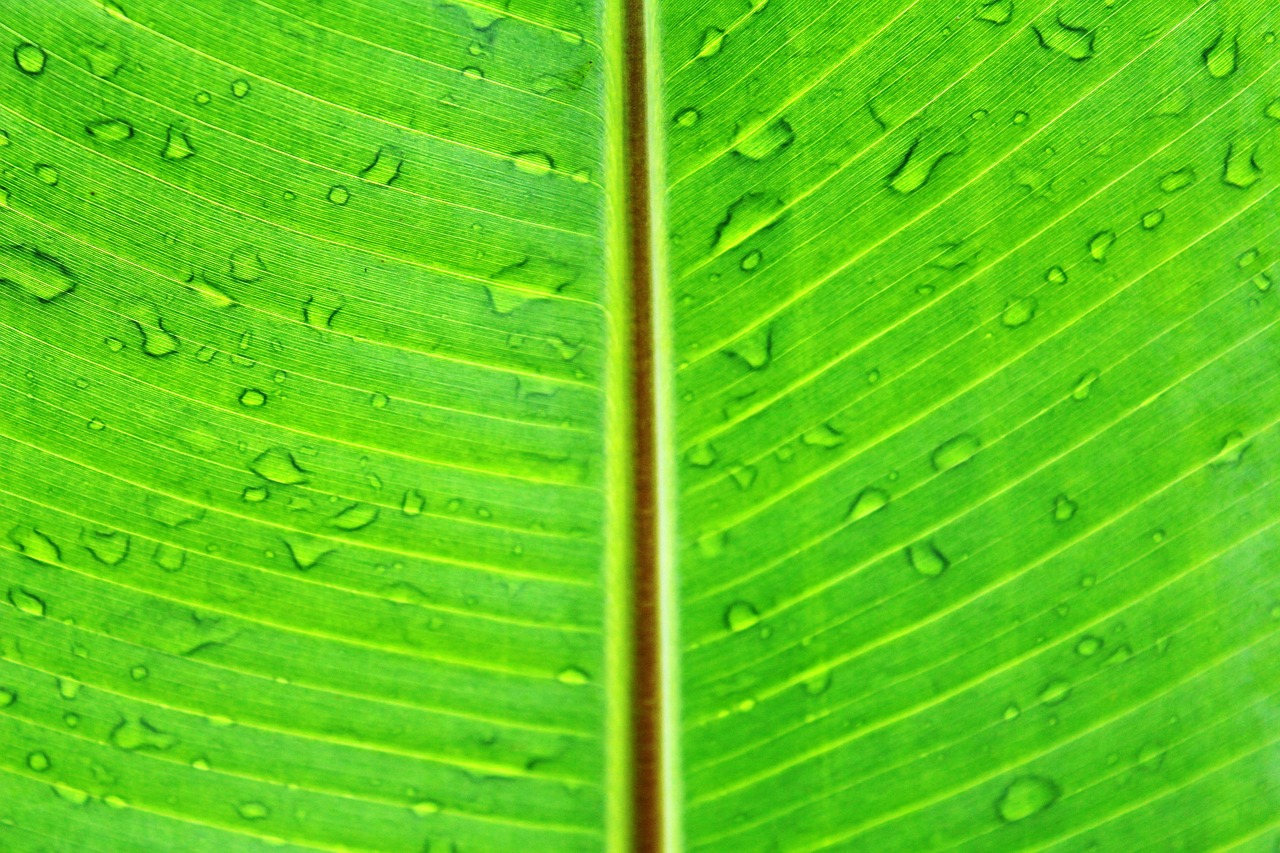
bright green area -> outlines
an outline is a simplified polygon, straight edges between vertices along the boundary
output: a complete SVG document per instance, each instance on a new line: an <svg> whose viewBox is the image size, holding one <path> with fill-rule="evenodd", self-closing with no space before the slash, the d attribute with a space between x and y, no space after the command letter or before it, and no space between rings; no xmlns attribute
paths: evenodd
<svg viewBox="0 0 1280 853"><path fill-rule="evenodd" d="M602 36L596 6L560 0L477 2L252 0L0 0L0 600L0 848L9 851L198 851L275 849L349 851L600 850L605 840L605 320Z"/></svg>
<svg viewBox="0 0 1280 853"><path fill-rule="evenodd" d="M689 851L1271 851L1280 836L1280 370L1280 6L1248 0L929 0L925 1L665 0L661 10L678 453L684 827Z"/></svg>

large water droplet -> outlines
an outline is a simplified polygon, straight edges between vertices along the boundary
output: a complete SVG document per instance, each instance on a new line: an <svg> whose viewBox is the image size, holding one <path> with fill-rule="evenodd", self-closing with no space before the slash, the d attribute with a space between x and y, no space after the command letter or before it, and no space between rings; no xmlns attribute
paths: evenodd
<svg viewBox="0 0 1280 853"><path fill-rule="evenodd" d="M748 193L735 201L727 208L725 216L716 228L711 247L726 251L739 245L753 235L776 224L783 217L785 204L780 198L759 193Z"/></svg>
<svg viewBox="0 0 1280 853"><path fill-rule="evenodd" d="M360 172L360 176L366 180L378 184L389 185L400 176L403 164L403 160L398 151L391 146L384 146L379 149L373 161Z"/></svg>
<svg viewBox="0 0 1280 853"><path fill-rule="evenodd" d="M761 616L755 606L749 602L743 601L738 601L731 604L725 611L724 620L726 627L733 632L745 631L759 623Z"/></svg>
<svg viewBox="0 0 1280 853"><path fill-rule="evenodd" d="M22 292L42 303L48 303L74 290L76 281L71 272L56 259L37 250L21 246L0 247L0 284L15 286Z"/></svg>
<svg viewBox="0 0 1280 853"><path fill-rule="evenodd" d="M13 54L16 66L19 70L28 75L33 76L40 75L45 69L47 59L45 51L37 45L29 42L23 42L14 48Z"/></svg>
<svg viewBox="0 0 1280 853"><path fill-rule="evenodd" d="M997 816L1003 821L1012 823L1026 819L1050 807L1062 795L1059 786L1052 780L1046 777L1035 775L1027 775L1014 780L1004 791L996 803Z"/></svg>
<svg viewBox="0 0 1280 853"><path fill-rule="evenodd" d="M1257 146L1238 143L1233 143L1228 146L1222 174L1222 182L1229 186L1242 189L1250 188L1261 179L1262 171L1257 161Z"/></svg>
<svg viewBox="0 0 1280 853"><path fill-rule="evenodd" d="M121 142L131 138L134 134L134 130L131 124L121 119L115 118L109 118L89 122L86 126L86 131L92 138L109 143Z"/></svg>
<svg viewBox="0 0 1280 853"><path fill-rule="evenodd" d="M875 487L869 487L860 492L851 504L845 521L857 521L885 508L890 503L890 495L885 491Z"/></svg>
<svg viewBox="0 0 1280 853"><path fill-rule="evenodd" d="M161 152L162 158L172 161L178 161L186 159L194 155L196 151L183 131L171 124L167 130L166 143Z"/></svg>
<svg viewBox="0 0 1280 853"><path fill-rule="evenodd" d="M733 152L751 161L760 161L779 153L791 145L795 138L794 131L785 118L780 117L739 140Z"/></svg>
<svg viewBox="0 0 1280 853"><path fill-rule="evenodd" d="M1082 62L1094 56L1095 34L1088 29L1067 24L1059 16L1052 23L1031 26L1041 47L1060 54L1075 62Z"/></svg>
<svg viewBox="0 0 1280 853"><path fill-rule="evenodd" d="M949 566L949 559L930 541L924 541L912 545L907 548L906 552L909 563L919 574L929 578L935 578L943 574Z"/></svg>
<svg viewBox="0 0 1280 853"><path fill-rule="evenodd" d="M1235 35L1221 32L1214 40L1202 53L1202 58L1209 74L1214 78L1221 79L1228 77L1234 73L1238 66L1238 39Z"/></svg>
<svg viewBox="0 0 1280 853"><path fill-rule="evenodd" d="M249 466L251 471L272 482L284 485L300 485L308 482L307 474L297 463L291 451L284 447L270 448L258 456Z"/></svg>
<svg viewBox="0 0 1280 853"><path fill-rule="evenodd" d="M954 468L970 460L981 448L981 440L972 434L964 433L948 440L937 447L931 455L931 461L935 471L942 472Z"/></svg>

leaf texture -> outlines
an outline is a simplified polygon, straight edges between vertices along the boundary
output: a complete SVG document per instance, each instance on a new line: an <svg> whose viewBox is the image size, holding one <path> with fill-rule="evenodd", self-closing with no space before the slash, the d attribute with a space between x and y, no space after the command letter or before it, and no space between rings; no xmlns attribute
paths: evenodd
<svg viewBox="0 0 1280 853"><path fill-rule="evenodd" d="M1277 833L1277 559L1277 304L1280 153L1280 19L1273 7L1244 2L1013 2L695 3L660 4L676 432L684 828L687 850L887 851L1270 850Z"/></svg>

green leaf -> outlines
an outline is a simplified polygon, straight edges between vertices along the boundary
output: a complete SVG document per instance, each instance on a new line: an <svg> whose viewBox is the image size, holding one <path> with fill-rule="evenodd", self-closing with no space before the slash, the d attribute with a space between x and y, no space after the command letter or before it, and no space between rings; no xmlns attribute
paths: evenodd
<svg viewBox="0 0 1280 853"><path fill-rule="evenodd" d="M865 2L625 0L0 0L0 405L0 848L7 850L592 851L1263 850L1276 844L1280 608L1279 457L1280 15L1253 0L869 0Z"/></svg>
<svg viewBox="0 0 1280 853"><path fill-rule="evenodd" d="M1280 274L1280 101L1276 10L1245 2L923 2L707 4L667 0L661 10L674 384L680 620L682 812L687 850L1271 850L1276 836L1280 597L1276 520L1280 332L1273 283ZM717 33L714 56L701 47L705 32Z"/></svg>

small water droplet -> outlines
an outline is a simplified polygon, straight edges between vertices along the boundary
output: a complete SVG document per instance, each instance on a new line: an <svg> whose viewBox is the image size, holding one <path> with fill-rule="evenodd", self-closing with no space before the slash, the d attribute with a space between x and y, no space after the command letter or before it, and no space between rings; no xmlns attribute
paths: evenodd
<svg viewBox="0 0 1280 853"><path fill-rule="evenodd" d="M180 571L184 566L186 555L186 551L167 543L158 543L152 558L154 563L164 571L171 573Z"/></svg>
<svg viewBox="0 0 1280 853"><path fill-rule="evenodd" d="M105 565L114 567L123 561L128 554L131 542L129 535L122 532L111 530L100 530L84 529L81 536L81 543L97 561Z"/></svg>
<svg viewBox="0 0 1280 853"><path fill-rule="evenodd" d="M1011 721L1017 718L1021 713L1020 707L1015 703L1010 703L1005 709L1001 717L1006 721Z"/></svg>
<svg viewBox="0 0 1280 853"><path fill-rule="evenodd" d="M724 615L724 621L727 628L733 632L739 632L747 630L758 624L761 618L760 613L753 604L745 601L736 601L727 608Z"/></svg>
<svg viewBox="0 0 1280 853"><path fill-rule="evenodd" d="M780 117L765 125L756 129L739 141L733 150L739 156L757 162L773 156L784 150L794 142L795 136L793 129L785 118Z"/></svg>
<svg viewBox="0 0 1280 853"><path fill-rule="evenodd" d="M252 821L265 819L269 816L270 812L266 805L257 801L249 801L237 804L236 809L241 818Z"/></svg>
<svg viewBox="0 0 1280 853"><path fill-rule="evenodd" d="M31 616L42 617L46 614L46 606L43 599L19 587L10 587L8 591L8 601L18 610Z"/></svg>
<svg viewBox="0 0 1280 853"><path fill-rule="evenodd" d="M329 190L327 198L332 203L336 205L346 205L350 198L350 194L346 187L339 185L335 185Z"/></svg>
<svg viewBox="0 0 1280 853"><path fill-rule="evenodd" d="M76 286L76 280L68 269L56 259L37 250L21 246L0 247L0 284L14 286L27 295L42 303L49 303L73 291Z"/></svg>
<svg viewBox="0 0 1280 853"><path fill-rule="evenodd" d="M264 406L268 398L264 392L258 389L249 388L244 390L239 397L239 401L241 405L254 408Z"/></svg>
<svg viewBox="0 0 1280 853"><path fill-rule="evenodd" d="M750 371L759 371L767 367L771 360L773 343L772 336L772 324L755 328L723 350L725 354L737 361L744 363Z"/></svg>
<svg viewBox="0 0 1280 853"><path fill-rule="evenodd" d="M1167 193L1174 193L1187 188L1194 184L1197 176L1194 170L1190 168L1184 168L1163 174L1158 181L1158 185L1161 191Z"/></svg>
<svg viewBox="0 0 1280 853"><path fill-rule="evenodd" d="M412 516L417 516L421 514L425 507L426 503L426 499L421 493L414 489L410 489L405 492L402 503L402 511L405 515Z"/></svg>
<svg viewBox="0 0 1280 853"><path fill-rule="evenodd" d="M696 55L695 59L705 59L715 55L721 50L725 37L725 31L717 27L709 27L704 30L701 45Z"/></svg>
<svg viewBox="0 0 1280 853"><path fill-rule="evenodd" d="M403 164L403 160L398 151L390 146L385 146L378 149L373 161L359 173L362 178L373 183L384 185L389 185L399 178Z"/></svg>
<svg viewBox="0 0 1280 853"><path fill-rule="evenodd" d="M718 455L713 445L707 442L703 442L689 449L686 454L686 459L691 466L702 468L707 468L714 464Z"/></svg>
<svg viewBox="0 0 1280 853"><path fill-rule="evenodd" d="M511 155L515 166L519 171L536 176L544 176L550 174L554 168L554 162L550 156L543 152L537 151L517 151Z"/></svg>
<svg viewBox="0 0 1280 853"><path fill-rule="evenodd" d="M977 9L974 15L975 19L999 26L1006 24L1012 19L1014 12L1014 5L1012 0L990 0Z"/></svg>
<svg viewBox="0 0 1280 853"><path fill-rule="evenodd" d="M296 537L283 541L296 568L305 571L314 567L326 556L334 551L325 541L307 538Z"/></svg>
<svg viewBox="0 0 1280 853"><path fill-rule="evenodd" d="M23 42L15 47L13 54L16 66L19 70L28 75L33 76L40 75L45 70L47 59L45 51L37 45L29 42Z"/></svg>
<svg viewBox="0 0 1280 853"><path fill-rule="evenodd" d="M1095 262L1102 263L1106 261L1107 255L1117 239L1116 233L1108 230L1096 233L1090 240L1088 245L1090 256Z"/></svg>
<svg viewBox="0 0 1280 853"><path fill-rule="evenodd" d="M1034 297L1015 297L1008 300L1000 316L1000 323L1007 328L1018 328L1028 323L1035 317L1038 310L1038 300Z"/></svg>
<svg viewBox="0 0 1280 853"><path fill-rule="evenodd" d="M33 751L27 755L27 764L30 769L37 772L46 772L51 766L51 762L47 754L41 751Z"/></svg>
<svg viewBox="0 0 1280 853"><path fill-rule="evenodd" d="M379 509L376 505L356 503L345 508L327 521L328 526L345 531L354 531L362 529L372 524L379 517Z"/></svg>
<svg viewBox="0 0 1280 853"><path fill-rule="evenodd" d="M1233 143L1228 146L1222 173L1222 182L1229 186L1242 189L1250 188L1261 179L1262 171L1257 161L1257 146Z"/></svg>
<svg viewBox="0 0 1280 853"><path fill-rule="evenodd" d="M932 541L923 541L910 546L905 550L910 566L923 576L930 578L936 578L945 572L949 566L949 560L936 546Z"/></svg>
<svg viewBox="0 0 1280 853"><path fill-rule="evenodd" d="M851 504L846 517L846 521L857 521L885 508L890 503L890 495L885 491L875 487L869 487L860 492Z"/></svg>
<svg viewBox="0 0 1280 853"><path fill-rule="evenodd" d="M1251 442L1246 441L1242 433L1238 431L1233 431L1223 437L1219 452L1209 464L1215 468L1224 469L1238 467L1243 460L1244 455L1251 445Z"/></svg>
<svg viewBox="0 0 1280 853"><path fill-rule="evenodd" d="M1071 393L1071 397L1077 401L1082 401L1088 398L1093 385L1100 377L1100 371L1093 369L1081 375L1078 380Z"/></svg>
<svg viewBox="0 0 1280 853"><path fill-rule="evenodd" d="M801 437L802 443L808 446L817 447L828 449L842 445L845 441L844 433L828 423L823 423L803 433Z"/></svg>
<svg viewBox="0 0 1280 853"><path fill-rule="evenodd" d="M423 816L433 815L439 813L442 809L442 805L438 801L432 800L423 800L412 804L411 809L416 815Z"/></svg>
<svg viewBox="0 0 1280 853"><path fill-rule="evenodd" d="M1008 785L996 803L996 812L1001 821L1008 823L1021 821L1047 809L1061 796L1061 789L1054 781L1046 777L1035 775L1027 775L1016 779Z"/></svg>
<svg viewBox="0 0 1280 853"><path fill-rule="evenodd" d="M269 491L266 487L260 486L248 486L243 489L241 497L244 502L251 503L259 503L269 499Z"/></svg>
<svg viewBox="0 0 1280 853"><path fill-rule="evenodd" d="M260 280L267 269L256 249L251 246L241 246L233 250L229 259L229 275L238 282L251 283Z"/></svg>
<svg viewBox="0 0 1280 853"><path fill-rule="evenodd" d="M1064 522L1073 518L1077 511L1078 505L1065 494L1060 494L1055 497L1052 514L1053 518L1056 522Z"/></svg>
<svg viewBox="0 0 1280 853"><path fill-rule="evenodd" d="M341 295L334 293L323 293L309 296L305 301L303 307L303 319L307 324L317 328L332 328L333 320L344 306L345 302Z"/></svg>
<svg viewBox="0 0 1280 853"><path fill-rule="evenodd" d="M695 108L686 108L677 113L674 118L675 124L680 127L687 128L696 125L700 118L700 113ZM1280 99L1276 102L1280 105Z"/></svg>
<svg viewBox="0 0 1280 853"><path fill-rule="evenodd" d="M1093 635L1084 635L1077 643L1075 647L1076 653L1083 657L1090 657L1096 654L1103 647L1104 643L1103 639Z"/></svg>
<svg viewBox="0 0 1280 853"><path fill-rule="evenodd" d="M970 460L981 448L981 440L969 433L964 433L947 440L936 448L931 455L931 462L935 471L942 472L952 469Z"/></svg>
<svg viewBox="0 0 1280 853"><path fill-rule="evenodd" d="M1162 745L1152 742L1143 745L1139 750L1136 757L1137 766L1144 770L1152 772L1158 771L1162 765L1167 751Z"/></svg>
<svg viewBox="0 0 1280 853"><path fill-rule="evenodd" d="M1154 209L1146 213L1142 216L1141 223L1142 228L1149 231L1157 228L1165 221L1165 212L1161 209Z"/></svg>
<svg viewBox="0 0 1280 853"><path fill-rule="evenodd" d="M251 90L251 85L249 81L245 79L237 79L231 83L230 88L232 95L237 98L242 98L248 95Z"/></svg>
<svg viewBox="0 0 1280 853"><path fill-rule="evenodd" d="M740 267L743 271L750 272L759 267L762 259L762 253L758 250L753 250L745 255L740 262Z"/></svg>
<svg viewBox="0 0 1280 853"><path fill-rule="evenodd" d="M57 169L51 165L42 163L38 163L33 166L33 171L37 179L41 182L49 186L55 186L59 183L60 175Z"/></svg>
<svg viewBox="0 0 1280 853"><path fill-rule="evenodd" d="M1060 285L1066 284L1068 280L1068 276L1065 270L1059 266L1053 266L1045 273L1045 280L1050 283Z"/></svg>
<svg viewBox="0 0 1280 853"><path fill-rule="evenodd" d="M130 123L118 118L109 118L92 121L86 125L85 130L92 138L109 143L116 143L130 139L134 134L134 129Z"/></svg>
<svg viewBox="0 0 1280 853"><path fill-rule="evenodd" d="M723 218L716 228L711 245L723 251L727 251L741 244L752 236L773 226L783 217L785 205L780 198L759 193L748 193L730 204Z"/></svg>
<svg viewBox="0 0 1280 853"><path fill-rule="evenodd" d="M167 160L176 161L187 159L196 153L184 131L170 124L167 130L166 142L164 147L161 151L161 157Z"/></svg>
<svg viewBox="0 0 1280 853"><path fill-rule="evenodd" d="M577 667L568 667L561 670L556 677L559 682L567 685L578 686L586 685L590 683L590 679L586 672Z"/></svg>
<svg viewBox="0 0 1280 853"><path fill-rule="evenodd" d="M211 92L203 91L195 93L194 100L197 105L206 105L211 102L212 98Z"/></svg>

